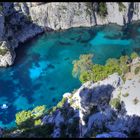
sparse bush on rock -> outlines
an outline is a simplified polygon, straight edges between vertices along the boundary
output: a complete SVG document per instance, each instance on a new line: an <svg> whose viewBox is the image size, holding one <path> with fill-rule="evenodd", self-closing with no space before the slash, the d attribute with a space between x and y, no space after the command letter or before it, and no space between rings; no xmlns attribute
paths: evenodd
<svg viewBox="0 0 140 140"><path fill-rule="evenodd" d="M120 99L118 98L115 98L111 99L109 104L114 108L117 109L119 109L121 105L120 103Z"/></svg>

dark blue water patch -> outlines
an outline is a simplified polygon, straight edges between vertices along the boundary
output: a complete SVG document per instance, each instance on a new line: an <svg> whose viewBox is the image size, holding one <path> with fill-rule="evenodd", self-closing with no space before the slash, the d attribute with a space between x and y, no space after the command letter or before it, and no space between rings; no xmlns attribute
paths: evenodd
<svg viewBox="0 0 140 140"><path fill-rule="evenodd" d="M63 59L66 60L66 61L70 59L71 58L67 57Z"/></svg>
<svg viewBox="0 0 140 140"><path fill-rule="evenodd" d="M66 45L70 46L68 45L72 45L73 44L69 42L65 42L59 41L58 43L63 46L64 44L64 46Z"/></svg>
<svg viewBox="0 0 140 140"><path fill-rule="evenodd" d="M40 55L39 54L35 54L32 56L32 60L37 61L41 60L40 59Z"/></svg>
<svg viewBox="0 0 140 140"><path fill-rule="evenodd" d="M55 68L55 66L51 64L48 64L48 68L53 69Z"/></svg>
<svg viewBox="0 0 140 140"><path fill-rule="evenodd" d="M4 95L2 96L13 98L12 91L16 90L16 87L14 83L9 80L0 80L0 95Z"/></svg>
<svg viewBox="0 0 140 140"><path fill-rule="evenodd" d="M22 98L23 97L27 99L27 102L30 102L28 103L33 104L34 103L34 99L32 98L32 94L35 89L35 87L32 91L32 89L22 91L20 91L25 93L26 94L22 94ZM30 96L30 94L31 94L31 95Z"/></svg>
<svg viewBox="0 0 140 140"><path fill-rule="evenodd" d="M87 36L82 36L84 37L80 37L76 39L76 41L81 43L85 43L89 42L92 38L93 37L89 38L91 37L88 38Z"/></svg>
<svg viewBox="0 0 140 140"><path fill-rule="evenodd" d="M136 48L138 47L134 48L134 51L138 53L140 53L140 48Z"/></svg>
<svg viewBox="0 0 140 140"><path fill-rule="evenodd" d="M54 87L50 87L49 90L53 91L57 88Z"/></svg>
<svg viewBox="0 0 140 140"><path fill-rule="evenodd" d="M53 97L52 102L56 102L56 98L54 98Z"/></svg>
<svg viewBox="0 0 140 140"><path fill-rule="evenodd" d="M40 67L40 65L36 62L34 63L36 67Z"/></svg>
<svg viewBox="0 0 140 140"><path fill-rule="evenodd" d="M8 107L8 109L0 109L0 119L3 123L5 125L10 123L14 120L12 119L15 119L15 114L17 111L14 106L13 107L11 103L7 103ZM11 113L10 117L8 116L9 114L9 110Z"/></svg>
<svg viewBox="0 0 140 140"><path fill-rule="evenodd" d="M73 66L72 64L73 60L78 59L81 54L94 53L93 63L104 64L108 58L118 58L122 55L130 55L134 50L140 53L140 24L133 24L126 27L125 28L114 24L110 24L112 25L99 26L88 28L73 28L66 30L58 32L50 32L36 38L19 46L16 50L17 55L15 63L12 67L6 68L0 68L0 106L5 103L7 104L10 103L10 107L6 110L0 110L0 126L5 127L11 127L15 125L15 116L16 112L26 109L31 109L39 105L45 105L49 108L57 104L61 100L64 93L67 92L71 92L75 89L79 87L81 84L78 79L73 78L72 74L72 70Z"/></svg>
<svg viewBox="0 0 140 140"><path fill-rule="evenodd" d="M40 82L39 84L34 85L33 88L35 90L39 89L41 86Z"/></svg>

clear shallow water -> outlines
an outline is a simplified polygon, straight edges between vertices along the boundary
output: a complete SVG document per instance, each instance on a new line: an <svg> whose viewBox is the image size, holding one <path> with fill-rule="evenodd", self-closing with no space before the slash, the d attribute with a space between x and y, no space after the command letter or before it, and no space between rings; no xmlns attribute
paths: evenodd
<svg viewBox="0 0 140 140"><path fill-rule="evenodd" d="M101 26L89 28L75 28L69 29L65 31L57 32L47 33L36 38L31 41L22 45L16 50L17 54L16 62L12 67L0 69L0 106L4 103L8 104L9 108L5 110L0 110L0 126L5 127L10 127L14 126L14 121L16 112L25 109L31 109L36 106L46 104L49 108L55 105L61 100L62 96L65 92L70 92L74 89L80 87L80 82L72 77L72 61L79 58L80 54L90 53L94 53L93 63L104 64L107 59L111 57L119 58L123 54L129 54L135 50L139 51L140 45L140 24L134 24L136 25L131 25L126 29L119 26L113 25Z"/></svg>

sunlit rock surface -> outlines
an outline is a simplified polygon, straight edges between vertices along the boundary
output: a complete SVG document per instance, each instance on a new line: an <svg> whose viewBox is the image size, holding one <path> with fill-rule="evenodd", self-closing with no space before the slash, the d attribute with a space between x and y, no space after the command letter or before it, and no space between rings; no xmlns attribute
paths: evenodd
<svg viewBox="0 0 140 140"><path fill-rule="evenodd" d="M19 44L20 42L24 42L29 39L32 38L38 34L42 33L45 31L64 29L67 29L73 27L82 27L80 26L90 27L96 25L101 25L111 23L115 23L119 25L124 25L133 21L139 20L140 18L139 3L123 2L122 1L123 7L120 11L119 3L115 2L107 2L105 3L107 8L107 14L105 17L101 17L98 12L98 9L99 5L95 2L91 3L83 2L74 2L76 3L68 2L53 2L55 3L47 2L48 3L42 2L36 2L38 3L30 2L23 3L21 2L15 2L11 3L7 2L3 2L2 5L2 9L0 15L0 39L7 39L11 45L12 48L16 48ZM1 65L6 67L6 63L3 62ZM11 65L11 63L8 64Z"/></svg>
<svg viewBox="0 0 140 140"><path fill-rule="evenodd" d="M2 67L3 66L4 67L12 65L14 62L15 57L16 55L13 49L12 48L11 49L9 45L6 41L2 41L1 44L0 49L2 50L0 51L5 50L5 53L0 54L0 66Z"/></svg>

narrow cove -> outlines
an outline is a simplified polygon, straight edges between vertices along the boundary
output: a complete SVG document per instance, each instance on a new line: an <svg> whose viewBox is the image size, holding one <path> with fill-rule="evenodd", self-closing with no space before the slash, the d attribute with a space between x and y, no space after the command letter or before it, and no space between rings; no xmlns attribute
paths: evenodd
<svg viewBox="0 0 140 140"><path fill-rule="evenodd" d="M81 84L78 79L72 78L72 67L73 69L72 61L79 58L80 54L94 53L93 63L104 64L108 58L119 58L120 56L125 54L130 55L132 52L137 50L137 53L139 53L140 47L140 23L135 24L129 25L127 29L113 24L109 25L99 26L88 28L73 28L66 30L58 32L52 32L46 33L18 47L16 50L17 55L15 63L13 66L6 68L0 68L0 106L3 104L7 104L9 107L5 110L0 110L0 125L3 127L11 127L15 125L14 121L16 113L22 110L31 109L36 106L45 104L49 108L56 105L62 98L63 94L66 92L71 92L75 89L81 86Z"/></svg>

